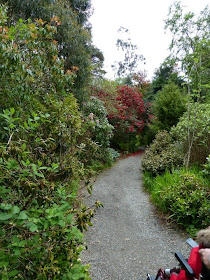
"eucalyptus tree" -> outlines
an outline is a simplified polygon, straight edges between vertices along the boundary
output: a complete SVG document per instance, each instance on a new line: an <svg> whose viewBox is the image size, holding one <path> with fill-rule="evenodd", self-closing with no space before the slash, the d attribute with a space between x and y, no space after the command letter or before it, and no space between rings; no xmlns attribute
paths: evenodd
<svg viewBox="0 0 210 280"><path fill-rule="evenodd" d="M117 77L120 78L127 78L128 84L130 84L132 76L134 75L140 61L144 61L145 63L145 59L142 54L139 54L139 51L137 45L134 45L131 41L130 35L128 29L121 26L118 31L119 35L120 33L120 39L119 37L116 44L118 51L123 51L123 60L121 61L115 61L115 62L112 66L112 67L115 72Z"/></svg>

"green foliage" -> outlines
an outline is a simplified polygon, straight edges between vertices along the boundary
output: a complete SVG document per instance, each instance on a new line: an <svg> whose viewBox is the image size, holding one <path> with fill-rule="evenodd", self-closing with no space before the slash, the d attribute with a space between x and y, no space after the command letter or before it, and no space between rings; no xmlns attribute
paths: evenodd
<svg viewBox="0 0 210 280"><path fill-rule="evenodd" d="M145 173L143 178L145 185L149 190L152 196L152 200L159 209L165 213L170 215L170 218L185 228L190 232L193 233L202 228L206 228L209 224L210 204L210 200L208 182L202 175L201 171L194 168L187 170L183 168L179 170L174 170L171 172L167 171L162 175L157 176L156 178L152 178L149 173Z"/></svg>
<svg viewBox="0 0 210 280"><path fill-rule="evenodd" d="M182 72L184 72L185 78L187 82L190 93L193 97L195 101L201 101L201 97L205 99L209 99L209 71L210 67L209 60L209 48L210 44L209 35L209 8L208 6L198 15L193 14L195 13L189 12L185 13L180 1L176 1L170 7L168 16L165 27L171 31L172 35L172 40L170 48L172 52L171 51L171 56L175 61L180 62Z"/></svg>
<svg viewBox="0 0 210 280"><path fill-rule="evenodd" d="M210 180L210 154L207 158L207 163L203 165L203 170L202 171L205 177Z"/></svg>
<svg viewBox="0 0 210 280"><path fill-rule="evenodd" d="M112 154L110 150L110 140L112 136L113 132L113 126L109 124L107 117L107 113L102 101L93 96L94 97L90 97L89 101L83 104L84 122L83 128L84 132L83 133L91 140L83 146L83 148L80 154L80 158L81 156L86 165L92 165L94 161L100 161L103 163L109 164L113 163L113 158Z"/></svg>
<svg viewBox="0 0 210 280"><path fill-rule="evenodd" d="M57 27L57 33L54 34L53 38L57 41L59 48L59 57L65 60L65 70L71 69L71 71L76 69L76 76L74 80L74 84L71 85L71 90L80 102L87 97L87 86L90 79L92 67L92 62L95 58L99 58L99 60L104 60L99 55L95 55L96 51L94 46L91 43L90 25L87 20L90 14L90 10L91 4L90 0L82 0L78 1L70 0L62 0L64 1L56 0L40 0L36 1L26 0L8 0L7 4L9 8L9 16L8 21L12 23L19 20L20 17L26 20L30 18L34 22L37 18L50 23L51 18L53 22ZM99 49L96 54L99 54ZM0 1L1 2L5 3L5 1Z"/></svg>
<svg viewBox="0 0 210 280"><path fill-rule="evenodd" d="M153 112L157 120L156 119L153 125L155 125L160 130L164 129L168 131L169 131L172 126L177 124L177 123L179 119L183 114L186 111L187 107L186 105L187 101L185 94L181 91L179 87L172 82L170 80L167 85L166 83L163 88L156 94L155 99L153 103Z"/></svg>
<svg viewBox="0 0 210 280"><path fill-rule="evenodd" d="M162 90L164 86L170 82L171 81L172 82L180 88L184 87L183 86L184 81L178 74L177 69L176 71L175 61L171 59L167 58L155 72L155 74L152 80L151 87L147 94L147 98L149 99L153 99L158 91Z"/></svg>
<svg viewBox="0 0 210 280"><path fill-rule="evenodd" d="M35 23L30 22L26 23L21 20L16 25L9 28L5 25L2 25L3 31L0 36L1 43L0 48L0 57L2 64L0 69L1 81L1 89L0 96L1 106L0 110L12 107L19 108L23 115L24 115L33 108L36 110L42 110L46 109L50 106L54 106L58 99L68 97L68 87L72 85L74 75L71 71L65 73L64 68L63 61L58 58L58 49L56 43L53 39L53 34L56 33L56 27L49 24L44 24L43 20L39 20Z"/></svg>
<svg viewBox="0 0 210 280"><path fill-rule="evenodd" d="M0 6L0 59L2 63L0 69L0 105L0 214L0 273L3 279L89 279L88 267L83 266L79 258L81 250L84 248L82 231L86 230L96 209L101 205L97 202L93 210L83 207L79 210L74 208L77 190L82 179L89 185L83 163L77 154L83 148L79 146L83 123L76 99L68 90L72 83L75 76L73 72L64 70L64 62L59 58L57 45L53 38L56 33L55 17L49 25L40 19L34 23L21 20L9 28L6 24L6 11L5 7Z"/></svg>
<svg viewBox="0 0 210 280"><path fill-rule="evenodd" d="M59 143L54 136L61 133L61 130L65 136L65 127L60 127L57 132L51 133L51 137L45 137L45 127L52 125L53 119L51 120L49 115L41 115L35 114L26 121L16 117L14 108L10 110L5 110L1 117L5 122L4 130L10 135L8 141L0 144L0 153L1 157L0 164L0 209L1 207L0 218L1 227L0 236L1 243L0 264L0 269L4 279L62 279L88 279L87 267L83 267L78 259L82 248L82 237L81 230L86 229L86 225L90 223L90 219L93 215L93 210L80 212L73 208L73 204L78 186L78 182L74 178L80 167L74 156L66 151L66 154L62 153L62 149L57 150L57 148L64 140L68 141L67 138L61 138ZM65 143L65 148L68 148L69 144ZM31 146L32 139L35 140ZM62 156L58 156L59 152Z"/></svg>
<svg viewBox="0 0 210 280"><path fill-rule="evenodd" d="M171 133L173 136L179 143L182 148L184 153L190 158L190 163L199 163L201 164L206 162L206 159L209 154L210 137L209 136L210 128L210 124L209 120L210 118L210 104L205 104L191 103L189 109L189 113L187 112L181 117L177 125L171 129ZM191 147L189 155L189 146Z"/></svg>
<svg viewBox="0 0 210 280"><path fill-rule="evenodd" d="M151 144L146 150L142 160L142 166L144 171L146 171L150 172L153 176L165 172L165 170L170 170L174 167L177 166L181 166L183 162L183 156L172 141L172 138L167 131L160 131L156 136L156 137Z"/></svg>

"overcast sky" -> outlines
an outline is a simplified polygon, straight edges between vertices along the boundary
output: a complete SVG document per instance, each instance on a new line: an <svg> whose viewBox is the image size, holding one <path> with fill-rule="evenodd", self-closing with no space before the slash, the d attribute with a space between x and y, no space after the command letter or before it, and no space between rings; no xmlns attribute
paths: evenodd
<svg viewBox="0 0 210 280"><path fill-rule="evenodd" d="M119 61L116 45L116 42L119 37L118 29L122 26L130 30L131 43L137 45L140 53L146 58L146 64L139 64L139 70L146 70L148 74L148 79L151 79L155 70L162 63L169 53L168 49L171 39L169 31L165 34L164 27L164 21L167 16L169 7L175 0L92 0L92 4L94 11L90 19L92 26L93 44L103 52L105 59L104 68L107 72L107 78L114 78L111 66L116 60ZM210 4L210 0L181 0L182 4L186 6L187 11L191 11L198 13L208 4Z"/></svg>

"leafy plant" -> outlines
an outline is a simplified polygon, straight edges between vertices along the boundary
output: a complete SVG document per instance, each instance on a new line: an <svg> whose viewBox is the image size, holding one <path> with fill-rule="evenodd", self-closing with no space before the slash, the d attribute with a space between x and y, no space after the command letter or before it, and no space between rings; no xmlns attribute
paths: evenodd
<svg viewBox="0 0 210 280"><path fill-rule="evenodd" d="M109 164L113 163L113 159L112 155L110 151L110 140L113 134L113 126L109 122L107 118L107 113L103 103L101 100L93 96L89 100L89 101L83 104L84 123L83 128L83 132L84 136L90 139L83 147L82 152L81 150L80 156L83 157L87 165L92 165L94 161L101 161L101 164Z"/></svg>
<svg viewBox="0 0 210 280"><path fill-rule="evenodd" d="M6 119L7 124L4 128L7 132L11 133L8 142L0 144L0 151L1 156L0 165L0 210L0 221L1 225L0 238L1 242L0 269L4 279L37 279L41 277L43 279L75 279L88 279L87 267L82 266L79 259L79 255L82 249L82 237L81 230L86 229L86 225L90 223L90 218L93 216L94 210L80 212L72 207L75 199L78 186L78 182L72 179L66 182L65 181L66 174L62 171L69 172L64 163L53 156L54 148L46 159L46 148L44 149L43 143L49 143L46 147L50 148L50 145L55 146L55 139L44 139L41 133L43 126L51 124L49 116L41 117L37 115L29 119L26 126L20 118L16 118L14 108L1 115ZM42 151L36 154L31 149L31 145L26 140L27 134L35 138L35 149L38 148Z"/></svg>
<svg viewBox="0 0 210 280"><path fill-rule="evenodd" d="M182 168L178 170L173 169L172 172L167 171L163 174L155 177L156 178L152 177L150 173L146 172L145 171L143 179L146 187L151 194L152 200L155 204L162 212L167 214L171 219L187 229L191 234L195 233L199 229L207 227L209 222L210 206L210 196L209 191L208 182L199 169L193 168L187 170L184 168Z"/></svg>
<svg viewBox="0 0 210 280"><path fill-rule="evenodd" d="M206 162L206 159L209 154L210 136L209 138L210 126L209 122L210 116L210 105L208 104L191 103L189 113L187 112L181 117L177 125L171 129L171 133L174 138L178 141L182 149L185 154L185 161L188 157L190 163L198 163L202 164ZM188 149L190 145L190 150Z"/></svg>
<svg viewBox="0 0 210 280"><path fill-rule="evenodd" d="M39 0L35 1L27 0L0 0L0 3L8 5L8 14L9 12L8 22L14 24L14 22L18 22L20 17L25 20L31 19L34 23L36 19L42 19L44 23L50 22L52 18L52 23L57 25L57 32L52 36L58 46L59 50L58 56L60 59L64 59L65 71L74 69L77 74L75 77L74 82L71 86L71 90L77 98L78 100L82 101L87 98L87 85L89 82L91 75L92 66L95 60L102 60L101 58L100 51L95 48L91 43L91 37L88 20L90 14L91 4L91 0L65 0L61 1L57 0Z"/></svg>
<svg viewBox="0 0 210 280"><path fill-rule="evenodd" d="M146 150L142 160L142 166L144 171L148 171L149 172L154 176L162 173L166 170L170 170L174 167L177 166L181 166L183 162L183 157L182 153L181 153L173 142L172 138L168 132L166 131L160 131L156 136L156 137L151 144Z"/></svg>
<svg viewBox="0 0 210 280"><path fill-rule="evenodd" d="M1 81L0 90L0 98L1 102L0 113L0 178L0 273L3 279L89 279L88 267L82 265L79 256L81 251L84 247L82 231L87 230L87 225L91 225L91 219L96 208L101 204L97 202L93 209L84 208L78 209L74 208L77 190L81 180L87 181L85 168L83 163L77 154L81 148L79 144L83 122L76 99L68 90L75 76L74 69L64 71L64 63L58 56L58 47L52 36L57 32L53 21L60 21L56 18L49 24L39 19L34 23L21 20L14 26L8 27L6 23L6 8L0 5L0 57L2 64L0 68Z"/></svg>
<svg viewBox="0 0 210 280"><path fill-rule="evenodd" d="M112 144L116 145L119 147L123 148L124 145L127 145L129 150L132 151L138 149L135 146L137 141L135 136L141 134L144 127L147 126L150 121L150 114L149 105L145 104L142 98L142 95L137 88L134 88L126 86L122 86L117 88L118 96L116 99L116 104L114 102L115 110L108 115L108 119L115 129L114 138L113 136Z"/></svg>
<svg viewBox="0 0 210 280"><path fill-rule="evenodd" d="M179 119L187 109L187 99L185 95L178 86L173 83L170 80L156 95L152 106L153 112L156 118L157 118L154 123L153 125L157 126L159 130L165 129L165 130L169 131L172 126L178 124L176 123L180 120Z"/></svg>

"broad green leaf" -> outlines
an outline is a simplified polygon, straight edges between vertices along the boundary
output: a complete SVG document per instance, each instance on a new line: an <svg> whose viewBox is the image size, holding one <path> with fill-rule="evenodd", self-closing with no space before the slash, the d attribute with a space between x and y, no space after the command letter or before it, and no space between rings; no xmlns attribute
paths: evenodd
<svg viewBox="0 0 210 280"><path fill-rule="evenodd" d="M18 217L18 219L20 219L24 220L28 218L27 212L24 210L25 211L21 211Z"/></svg>
<svg viewBox="0 0 210 280"><path fill-rule="evenodd" d="M34 232L38 229L37 225L33 223L30 227L30 231L33 232Z"/></svg>
<svg viewBox="0 0 210 280"><path fill-rule="evenodd" d="M37 175L39 177L44 178L44 175L41 173L36 172L35 175Z"/></svg>
<svg viewBox="0 0 210 280"><path fill-rule="evenodd" d="M12 205L10 204L1 203L0 206L0 208L6 210L10 210L12 207Z"/></svg>
<svg viewBox="0 0 210 280"><path fill-rule="evenodd" d="M22 146L22 149L25 150L26 149L26 145L25 142Z"/></svg>
<svg viewBox="0 0 210 280"><path fill-rule="evenodd" d="M27 243L29 241L25 240L21 240L19 243L20 248L21 247L24 247Z"/></svg>
<svg viewBox="0 0 210 280"><path fill-rule="evenodd" d="M2 213L0 213L0 219L1 221L8 220L12 217L12 214Z"/></svg>
<svg viewBox="0 0 210 280"><path fill-rule="evenodd" d="M14 270L8 273L9 277L12 277L18 274L20 272L18 270Z"/></svg>
<svg viewBox="0 0 210 280"><path fill-rule="evenodd" d="M14 114L15 110L14 108L10 108L10 113L13 114Z"/></svg>
<svg viewBox="0 0 210 280"><path fill-rule="evenodd" d="M14 206L13 209L13 213L16 214L20 212L20 208L18 206Z"/></svg>

